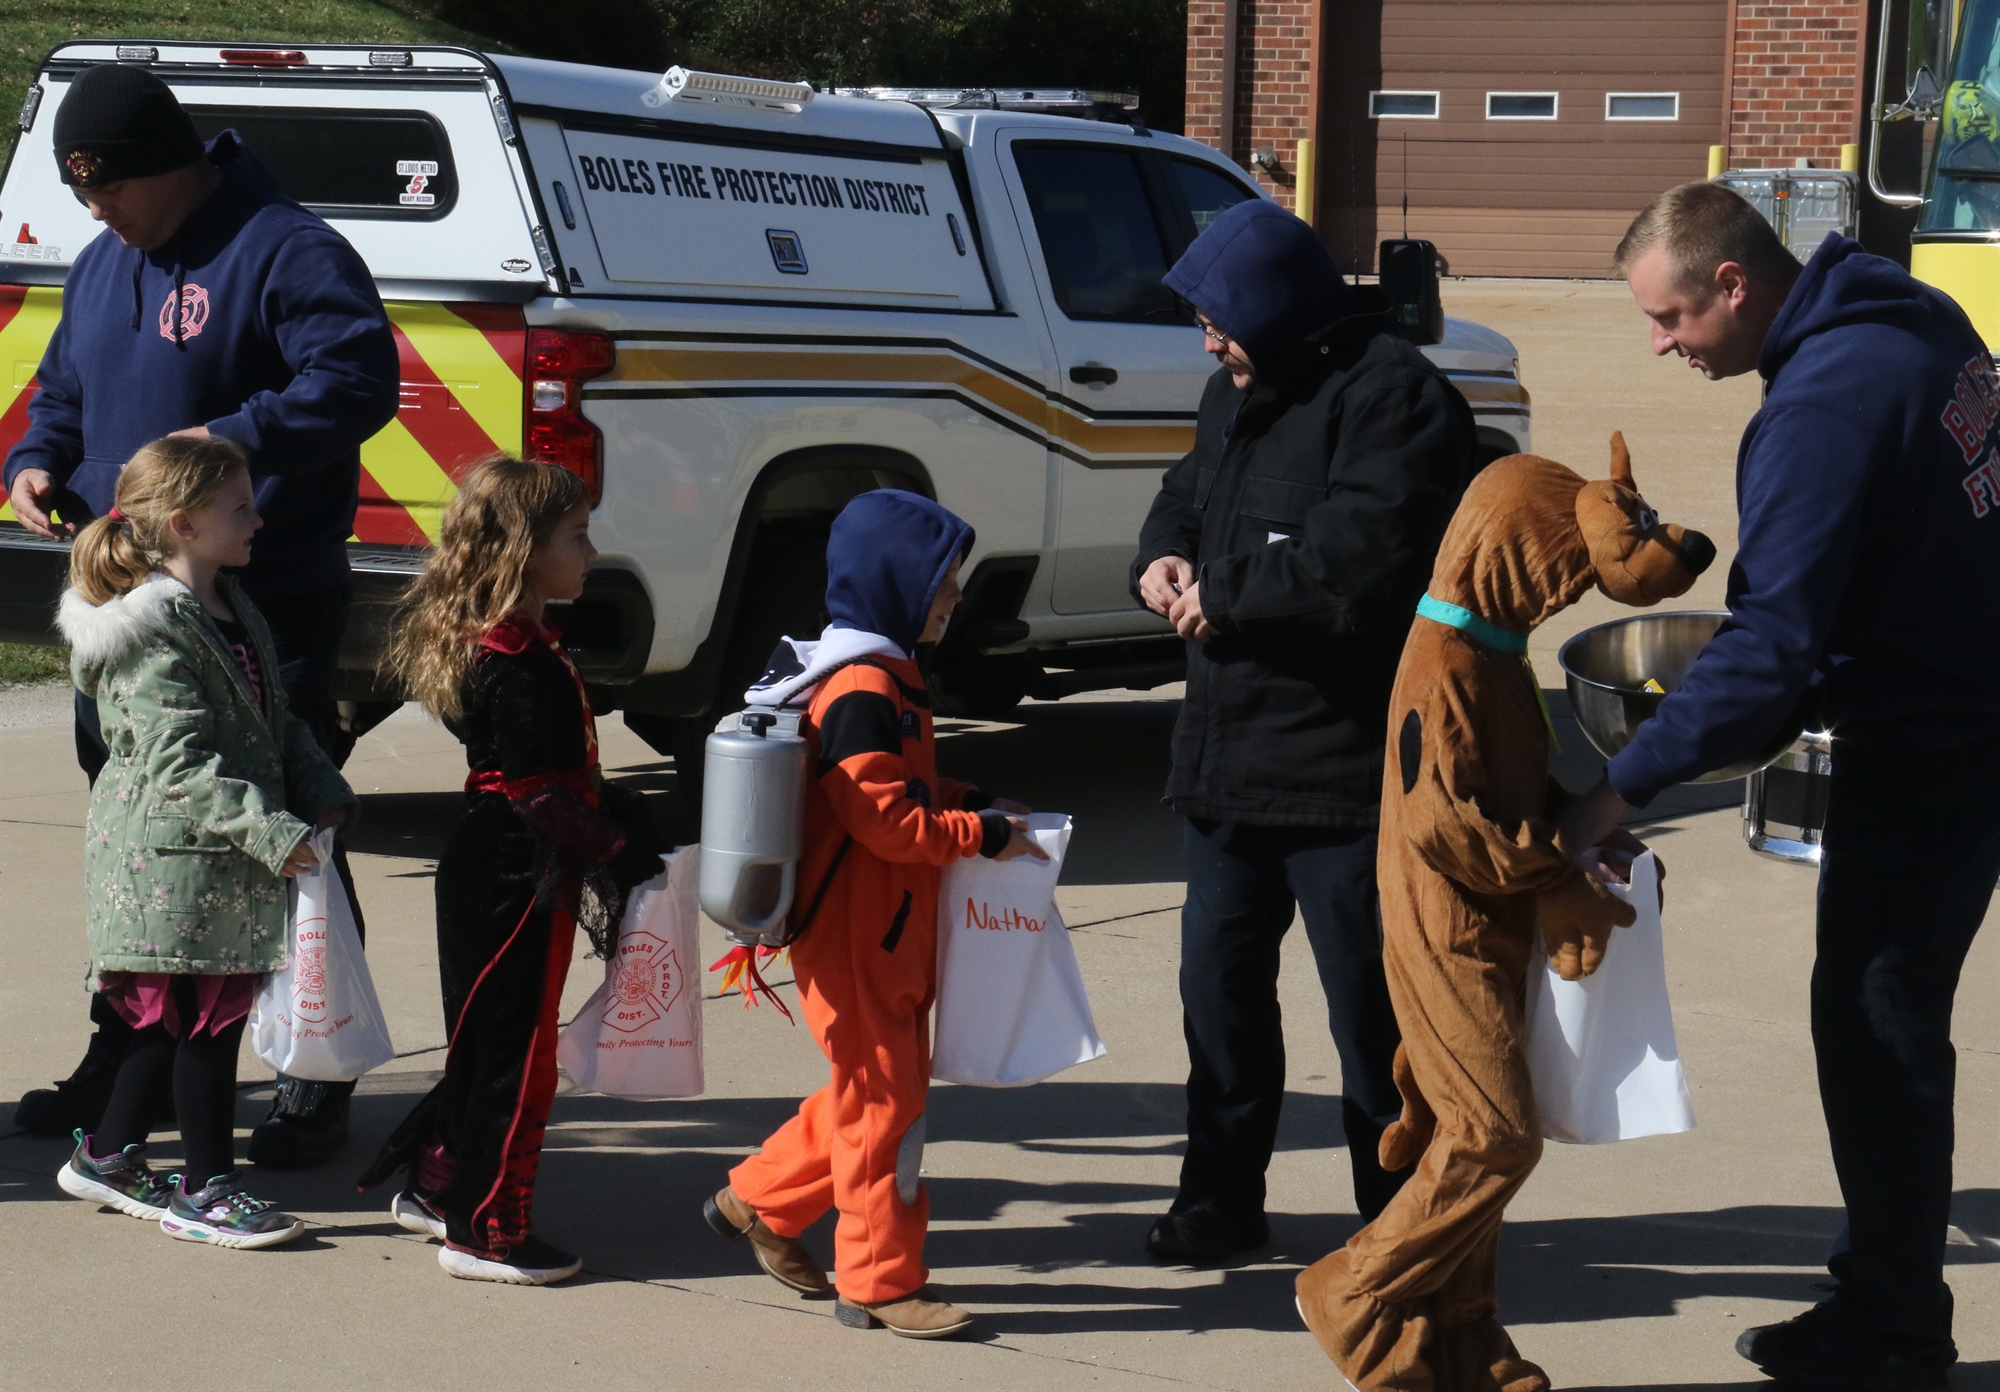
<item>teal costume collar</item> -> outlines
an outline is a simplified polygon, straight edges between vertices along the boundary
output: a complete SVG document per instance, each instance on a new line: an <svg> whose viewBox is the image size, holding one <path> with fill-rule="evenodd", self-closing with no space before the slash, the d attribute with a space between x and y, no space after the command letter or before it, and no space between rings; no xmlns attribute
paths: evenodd
<svg viewBox="0 0 2000 1392"><path fill-rule="evenodd" d="M1503 629L1479 617L1463 607L1441 601L1426 593L1419 602L1416 612L1420 616L1459 630L1487 647L1508 656L1525 656L1528 646L1528 636Z"/></svg>

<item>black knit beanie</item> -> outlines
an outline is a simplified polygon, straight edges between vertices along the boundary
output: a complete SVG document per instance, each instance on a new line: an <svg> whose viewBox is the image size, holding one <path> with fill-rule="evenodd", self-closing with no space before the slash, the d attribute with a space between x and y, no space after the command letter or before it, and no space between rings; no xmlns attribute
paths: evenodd
<svg viewBox="0 0 2000 1392"><path fill-rule="evenodd" d="M63 183L86 189L121 180L153 176L186 167L203 157L204 146L193 124L167 84L145 69L129 65L97 64L72 82L55 118L54 152Z"/></svg>

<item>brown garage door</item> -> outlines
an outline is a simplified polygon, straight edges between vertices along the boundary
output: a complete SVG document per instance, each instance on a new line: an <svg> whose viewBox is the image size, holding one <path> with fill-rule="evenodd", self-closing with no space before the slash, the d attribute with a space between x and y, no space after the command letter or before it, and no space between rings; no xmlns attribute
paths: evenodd
<svg viewBox="0 0 2000 1392"><path fill-rule="evenodd" d="M1600 277L1631 217L1657 192L1706 173L1707 147L1721 138L1726 9L1725 0L1601 0L1597 3L1497 3L1492 0L1389 0L1353 4L1327 3L1322 95L1321 225L1337 253L1351 266L1371 268L1378 239L1403 234L1402 200L1408 194L1408 234L1435 241L1455 274Z"/></svg>

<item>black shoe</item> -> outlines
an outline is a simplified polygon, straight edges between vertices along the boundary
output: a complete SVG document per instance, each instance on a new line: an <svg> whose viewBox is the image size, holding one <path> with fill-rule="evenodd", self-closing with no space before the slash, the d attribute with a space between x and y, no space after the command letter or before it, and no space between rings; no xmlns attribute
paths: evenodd
<svg viewBox="0 0 2000 1392"><path fill-rule="evenodd" d="M328 1083L281 1076L271 1112L254 1130L247 1149L250 1163L272 1169L303 1169L320 1165L338 1151L348 1139L350 1099L354 1082Z"/></svg>
<svg viewBox="0 0 2000 1392"><path fill-rule="evenodd" d="M1202 1201L1178 1211L1171 1211L1155 1222L1147 1238L1147 1252L1156 1257L1186 1262L1209 1262L1267 1245L1270 1236L1268 1222L1262 1213L1237 1214L1226 1211L1212 1201Z"/></svg>
<svg viewBox="0 0 2000 1392"><path fill-rule="evenodd" d="M1785 1322L1746 1329L1735 1343L1736 1352L1782 1386L1826 1392L1934 1392L1947 1386L1947 1370L1958 1358L1950 1340L1894 1341L1861 1328L1827 1301Z"/></svg>

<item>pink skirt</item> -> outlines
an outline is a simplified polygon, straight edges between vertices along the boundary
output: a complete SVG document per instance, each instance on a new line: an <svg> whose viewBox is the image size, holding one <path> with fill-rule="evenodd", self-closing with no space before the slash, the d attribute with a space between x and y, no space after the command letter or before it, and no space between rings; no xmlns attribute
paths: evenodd
<svg viewBox="0 0 2000 1392"><path fill-rule="evenodd" d="M98 988L121 1018L136 1031L160 1023L175 1039L206 1032L214 1036L247 1017L265 974L193 975L197 1016L190 1029L184 1030L172 984L181 974L118 971L102 973Z"/></svg>

